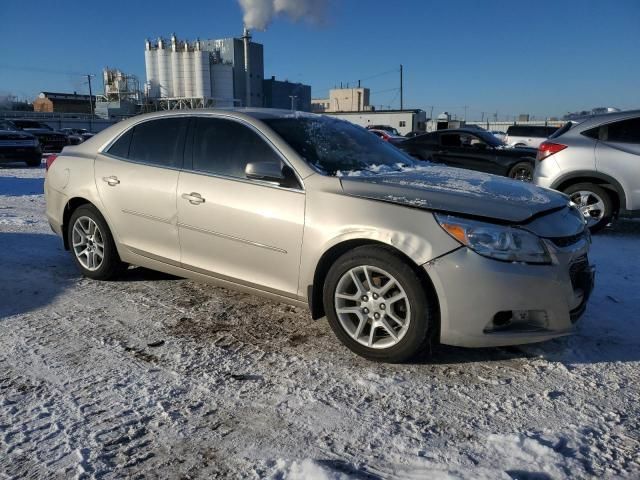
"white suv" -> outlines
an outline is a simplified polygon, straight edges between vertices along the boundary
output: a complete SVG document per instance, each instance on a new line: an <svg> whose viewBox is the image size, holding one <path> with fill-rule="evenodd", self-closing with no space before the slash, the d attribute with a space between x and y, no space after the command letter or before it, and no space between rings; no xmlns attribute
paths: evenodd
<svg viewBox="0 0 640 480"><path fill-rule="evenodd" d="M518 125L513 125L507 128L507 134L504 140L507 145L520 147L525 146L537 148L542 142L558 130L558 127L548 126Z"/></svg>
<svg viewBox="0 0 640 480"><path fill-rule="evenodd" d="M566 193L584 214L591 231L601 230L621 211L640 211L640 109L591 117L579 124L568 124L560 129L539 147L533 181L538 185L555 189Z"/></svg>

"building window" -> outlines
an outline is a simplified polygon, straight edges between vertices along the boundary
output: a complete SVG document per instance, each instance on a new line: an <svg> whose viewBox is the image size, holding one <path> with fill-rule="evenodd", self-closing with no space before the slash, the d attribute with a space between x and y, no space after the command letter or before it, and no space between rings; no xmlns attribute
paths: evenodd
<svg viewBox="0 0 640 480"><path fill-rule="evenodd" d="M404 121L399 121L399 127L404 127L406 126L406 122Z"/></svg>

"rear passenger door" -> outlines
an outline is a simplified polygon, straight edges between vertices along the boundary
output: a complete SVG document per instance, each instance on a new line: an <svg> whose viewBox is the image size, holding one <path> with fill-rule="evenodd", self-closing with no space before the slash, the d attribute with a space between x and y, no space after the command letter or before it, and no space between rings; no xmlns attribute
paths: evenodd
<svg viewBox="0 0 640 480"><path fill-rule="evenodd" d="M180 258L177 224L176 192L179 170L182 166L185 141L189 119L185 117L175 117L150 120L136 125L123 134L107 150L97 155L95 163L95 182L104 208L103 212L122 245L132 252L179 266Z"/></svg>
<svg viewBox="0 0 640 480"><path fill-rule="evenodd" d="M178 186L178 221L183 267L247 286L253 286L275 293L293 297L298 293L299 264L304 222L305 196L301 185L291 169L292 180L287 187L265 181L248 179L244 173L248 162L272 161L284 163L283 159L268 140L251 127L238 121L220 117L198 117L188 142L185 169L180 175Z"/></svg>
<svg viewBox="0 0 640 480"><path fill-rule="evenodd" d="M640 117L611 123L600 127L599 134L599 140L596 146L595 154L597 171L601 172L617 180L624 189L627 199L626 209L640 209Z"/></svg>

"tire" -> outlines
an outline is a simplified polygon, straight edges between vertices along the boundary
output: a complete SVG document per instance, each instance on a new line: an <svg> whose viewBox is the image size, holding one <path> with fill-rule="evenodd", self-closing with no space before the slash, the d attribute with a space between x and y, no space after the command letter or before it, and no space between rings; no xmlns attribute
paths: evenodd
<svg viewBox="0 0 640 480"><path fill-rule="evenodd" d="M437 329L436 302L435 295L429 292L414 269L397 253L392 248L381 246L363 246L346 253L337 259L328 272L323 289L323 302L330 326L340 341L355 353L370 360L393 363L405 362L424 350L432 335ZM391 277L396 283L388 291L384 291ZM357 290L352 271L360 281L361 289ZM377 286L372 291L365 278L372 278L371 283ZM405 297L388 304L389 298ZM393 337L389 332L389 327L396 333ZM391 319L395 318L403 322L397 323ZM336 297L337 292L344 297ZM347 294L354 298L346 299Z"/></svg>
<svg viewBox="0 0 640 480"><path fill-rule="evenodd" d="M128 267L120 259L111 233L106 222L101 214L93 205L86 204L77 208L72 214L68 224L67 232L68 244L76 265L84 276L98 280L107 280L114 279ZM103 257L98 261L100 251ZM89 253L81 253L89 249ZM92 223L96 228L91 228Z"/></svg>
<svg viewBox="0 0 640 480"><path fill-rule="evenodd" d="M532 164L528 162L520 162L516 164L509 170L508 177L517 180L527 182L532 182L533 180L534 168Z"/></svg>
<svg viewBox="0 0 640 480"><path fill-rule="evenodd" d="M25 162L28 167L40 167L42 164L42 158L40 157L36 159L35 158L33 159L26 160Z"/></svg>
<svg viewBox="0 0 640 480"><path fill-rule="evenodd" d="M595 184L589 183L579 183L569 186L563 190L579 208L587 221L587 225L592 233L596 233L606 227L612 221L614 214L614 205L609 192L603 188Z"/></svg>

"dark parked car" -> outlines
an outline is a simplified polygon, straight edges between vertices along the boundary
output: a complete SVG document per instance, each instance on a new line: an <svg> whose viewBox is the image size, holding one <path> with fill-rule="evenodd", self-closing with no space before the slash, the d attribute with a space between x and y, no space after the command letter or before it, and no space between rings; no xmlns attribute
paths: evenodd
<svg viewBox="0 0 640 480"><path fill-rule="evenodd" d="M42 122L31 120L19 119L15 119L11 121L18 129L32 134L39 140L41 147L43 153L58 153L66 146L70 144L66 134L55 130L48 125Z"/></svg>
<svg viewBox="0 0 640 480"><path fill-rule="evenodd" d="M36 137L32 134L20 131L9 121L0 120L0 161L23 161L30 166L38 166L41 164L42 156L40 145Z"/></svg>
<svg viewBox="0 0 640 480"><path fill-rule="evenodd" d="M535 164L536 149L530 148L516 148L508 147L489 132L472 129L458 129L454 130L442 130L408 139L397 146L415 158L444 164L449 166L485 172L504 176L523 181L532 181Z"/></svg>
<svg viewBox="0 0 640 480"><path fill-rule="evenodd" d="M80 128L63 128L59 131L66 134L71 144L76 145L81 143L94 136L95 134L90 132L86 129Z"/></svg>

